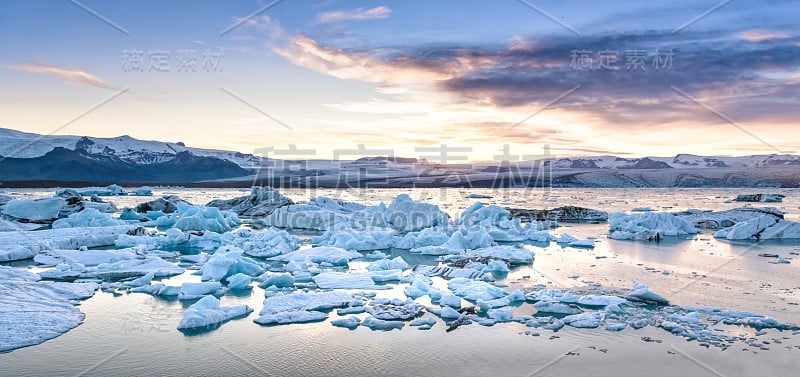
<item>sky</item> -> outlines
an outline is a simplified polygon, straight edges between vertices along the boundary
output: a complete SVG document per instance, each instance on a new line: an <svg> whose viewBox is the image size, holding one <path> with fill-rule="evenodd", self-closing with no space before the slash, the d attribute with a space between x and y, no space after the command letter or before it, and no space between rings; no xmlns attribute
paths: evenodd
<svg viewBox="0 0 800 377"><path fill-rule="evenodd" d="M800 105L800 0L679 0L666 2L565 0L423 1L271 0L197 1L6 0L0 3L0 126L29 132L104 137L127 135L142 139L181 142L191 146L269 155L278 149L285 159L388 154L406 157L429 157L446 149L453 159L479 161L547 153L558 156L615 155L623 157L672 156L681 153L704 155L795 154L800 150Z"/></svg>

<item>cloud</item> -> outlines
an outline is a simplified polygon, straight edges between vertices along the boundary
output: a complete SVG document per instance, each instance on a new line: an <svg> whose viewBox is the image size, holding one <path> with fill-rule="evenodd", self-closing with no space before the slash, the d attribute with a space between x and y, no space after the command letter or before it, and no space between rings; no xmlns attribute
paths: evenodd
<svg viewBox="0 0 800 377"><path fill-rule="evenodd" d="M317 22L322 23L328 23L352 20L385 19L391 14L391 9L385 6L379 6L377 7L368 9L360 8L349 10L334 11L318 14L317 18Z"/></svg>
<svg viewBox="0 0 800 377"><path fill-rule="evenodd" d="M782 32L771 31L766 29L750 29L737 34L738 38L752 42L759 42L767 40L778 39L783 39L791 37L787 34Z"/></svg>
<svg viewBox="0 0 800 377"><path fill-rule="evenodd" d="M63 68L39 64L25 63L26 64L12 65L8 66L8 68L18 70L35 73L49 74L57 76L69 82L79 84L84 84L106 89L115 89L114 87L108 84L102 79L81 70L73 68Z"/></svg>

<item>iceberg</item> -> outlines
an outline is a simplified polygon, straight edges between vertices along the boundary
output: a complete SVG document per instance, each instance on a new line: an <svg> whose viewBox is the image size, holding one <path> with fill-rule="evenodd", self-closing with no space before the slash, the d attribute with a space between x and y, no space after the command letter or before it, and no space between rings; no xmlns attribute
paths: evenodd
<svg viewBox="0 0 800 377"><path fill-rule="evenodd" d="M346 328L352 330L356 329L361 323L361 321L357 316L353 316L343 318L331 321L331 323L333 326Z"/></svg>
<svg viewBox="0 0 800 377"><path fill-rule="evenodd" d="M554 314L558 314L569 315L578 314L584 312L579 307L558 302L546 301L538 301L533 305L539 313Z"/></svg>
<svg viewBox="0 0 800 377"><path fill-rule="evenodd" d="M254 310L246 305L242 305L229 307L221 307L220 302L215 296L204 296L199 300L190 306L185 310L182 318L177 328L181 330L206 331L214 329L223 323L232 319L246 316Z"/></svg>
<svg viewBox="0 0 800 377"><path fill-rule="evenodd" d="M270 187L266 187L254 186L249 195L226 200L219 199L211 201L206 205L209 207L215 207L221 210L228 210L235 213L240 216L257 217L269 215L277 208L293 204L292 200L284 196Z"/></svg>
<svg viewBox="0 0 800 377"><path fill-rule="evenodd" d="M181 203L190 205L190 203L182 199L176 195L167 195L149 202L139 204L135 208L136 212L143 213L154 211L158 212L162 212L165 214L173 213L178 209L177 205Z"/></svg>
<svg viewBox="0 0 800 377"><path fill-rule="evenodd" d="M473 280L465 278L453 278L448 283L448 287L455 295L468 300L473 301L481 300L488 301L504 297L509 294L508 293L497 287L486 282Z"/></svg>
<svg viewBox="0 0 800 377"><path fill-rule="evenodd" d="M114 245L116 239L122 235L139 232L136 226L130 225L95 228L70 228L52 229L32 231L0 232L0 262L19 260L33 258L39 251L50 249L78 249L82 247L90 248Z"/></svg>
<svg viewBox="0 0 800 377"><path fill-rule="evenodd" d="M529 264L533 263L534 253L520 244L516 245L508 245L496 246L480 249L467 251L463 256L469 258L477 258L496 259L505 261L513 265L516 264Z"/></svg>
<svg viewBox="0 0 800 377"><path fill-rule="evenodd" d="M217 294L221 293L222 285L218 282L203 282L199 283L189 282L185 282L180 287L178 295L178 299L183 300L190 300L197 299L210 294Z"/></svg>
<svg viewBox="0 0 800 377"><path fill-rule="evenodd" d="M43 225L31 223L22 223L15 221L11 221L0 219L0 232L25 231L35 230L43 226Z"/></svg>
<svg viewBox="0 0 800 377"><path fill-rule="evenodd" d="M0 333L0 353L23 347L39 344L56 337L76 327L82 323L85 316L76 306L79 301L93 296L98 287L97 283L72 283L35 281L37 277L24 274L9 274L4 268L0 273L0 325L3 329Z"/></svg>
<svg viewBox="0 0 800 377"><path fill-rule="evenodd" d="M391 227L399 232L403 233L421 230L425 228L448 224L449 216L440 210L438 206L427 203L419 202L414 201L408 194L399 194L387 208L384 214L385 220Z"/></svg>
<svg viewBox="0 0 800 377"><path fill-rule="evenodd" d="M469 268L458 268L443 266L432 266L418 265L413 268L412 272L431 277L438 276L446 279L459 278L464 278L489 282L494 282L494 277L490 274Z"/></svg>
<svg viewBox="0 0 800 377"><path fill-rule="evenodd" d="M300 262L309 261L313 263L328 263L337 266L346 266L350 260L362 257L362 254L355 251L351 251L336 247L321 246L323 247L315 247L307 249L302 249L294 251L274 257L268 258L269 260L282 261L295 261Z"/></svg>
<svg viewBox="0 0 800 377"><path fill-rule="evenodd" d="M377 330L384 331L388 331L396 329L402 329L406 323L399 321L390 321L378 319L371 316L367 316L363 321L361 325L369 328L374 331Z"/></svg>
<svg viewBox="0 0 800 377"><path fill-rule="evenodd" d="M396 269L403 270L407 269L411 266L401 257L399 256L393 259L383 259L376 261L370 263L367 267L367 271L377 271L394 270Z"/></svg>
<svg viewBox="0 0 800 377"><path fill-rule="evenodd" d="M649 286L646 284L638 281L634 281L632 290L628 294L629 297L633 298L647 302L651 302L656 303L660 305L669 305L669 301L663 297L649 290Z"/></svg>
<svg viewBox="0 0 800 377"><path fill-rule="evenodd" d="M320 321L326 319L328 315L325 311L328 311L335 308L345 307L353 303L360 303L357 298L350 294L335 291L333 292L315 292L311 293L303 292L284 294L280 294L266 298L262 309L254 322L263 325Z"/></svg>
<svg viewBox="0 0 800 377"><path fill-rule="evenodd" d="M70 215L66 218L56 220L52 225L52 229L65 228L88 227L100 227L124 225L127 223L126 222L114 219L109 213L102 213L96 209L92 208L87 208L79 212Z"/></svg>
<svg viewBox="0 0 800 377"><path fill-rule="evenodd" d="M312 243L322 246L329 246L338 247L350 250L367 251L388 249L394 247L397 242L394 229L379 229L359 230L343 227L333 227L321 235L312 238Z"/></svg>
<svg viewBox="0 0 800 377"><path fill-rule="evenodd" d="M800 222L782 220L770 215L763 215L747 221L741 222L729 228L721 229L713 235L717 238L725 238L731 240L747 240L790 239L796 239L800 238Z"/></svg>
<svg viewBox="0 0 800 377"><path fill-rule="evenodd" d="M732 227L737 224L762 216L772 216L779 220L784 219L784 212L774 207L741 207L733 209L721 211L705 211L694 209L677 213L676 216L693 223L695 227L703 229L711 229L715 230Z"/></svg>
<svg viewBox="0 0 800 377"><path fill-rule="evenodd" d="M403 321L415 318L421 315L424 309L423 306L410 299L404 302L397 300L390 303L371 305L366 308L366 311L374 317L381 320L386 320Z"/></svg>
<svg viewBox="0 0 800 377"><path fill-rule="evenodd" d="M436 324L436 319L430 316L427 317L418 319L412 321L407 325L416 327L421 330L430 330L431 327Z"/></svg>
<svg viewBox="0 0 800 377"><path fill-rule="evenodd" d="M63 198L53 197L55 198L46 198L30 200L23 200L15 199L7 202L3 209L3 214L13 218L30 222L41 222L53 220L59 218L59 212L66 202Z"/></svg>
<svg viewBox="0 0 800 377"><path fill-rule="evenodd" d="M667 212L646 212L633 214L617 213L611 214L609 223L611 234L609 238L620 240L646 240L666 236L682 236L699 233L692 223Z"/></svg>
<svg viewBox="0 0 800 377"><path fill-rule="evenodd" d="M376 285L370 274L356 273L332 272L323 272L313 277L313 281L319 288L326 289L369 289L373 290L390 289L390 286L380 285Z"/></svg>
<svg viewBox="0 0 800 377"><path fill-rule="evenodd" d="M202 281L221 281L225 278L232 276L238 273L242 273L249 276L257 276L265 273L265 268L258 262L250 258L243 256L244 251L234 246L222 246L204 263L199 272L202 276Z"/></svg>
<svg viewBox="0 0 800 377"><path fill-rule="evenodd" d="M318 197L313 199L306 204L296 204L279 207L265 217L254 223L266 226L272 226L282 228L320 230L326 230L331 228L338 224L345 224L350 221L352 215L356 212L364 210L367 207L358 203L346 202L340 200L323 197Z"/></svg>

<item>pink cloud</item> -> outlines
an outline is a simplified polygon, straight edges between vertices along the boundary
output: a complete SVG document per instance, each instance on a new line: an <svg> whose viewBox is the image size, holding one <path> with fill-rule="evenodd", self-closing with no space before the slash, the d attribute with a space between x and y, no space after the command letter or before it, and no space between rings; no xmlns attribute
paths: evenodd
<svg viewBox="0 0 800 377"><path fill-rule="evenodd" d="M746 40L752 42L760 42L765 40L778 39L782 39L790 37L788 34L780 32L772 31L765 29L751 29L742 32L736 35L741 39Z"/></svg>
<svg viewBox="0 0 800 377"><path fill-rule="evenodd" d="M115 88L107 84L104 80L79 69L73 68L63 68L52 66L29 63L14 65L8 66L8 68L29 72L55 75L69 82L80 84L84 84L106 89L115 89Z"/></svg>

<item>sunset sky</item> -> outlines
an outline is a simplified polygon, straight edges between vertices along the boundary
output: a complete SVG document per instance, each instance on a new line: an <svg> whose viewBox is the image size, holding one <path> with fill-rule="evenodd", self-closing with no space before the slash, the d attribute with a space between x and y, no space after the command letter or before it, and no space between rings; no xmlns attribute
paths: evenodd
<svg viewBox="0 0 800 377"><path fill-rule="evenodd" d="M0 2L0 126L30 132L112 137L127 134L137 138L183 142L191 146L236 150L250 154L262 147L286 148L289 143L317 153L298 157L331 158L334 149L393 149L398 156L425 156L416 148L440 145L469 148L469 160L490 160L508 144L513 154L540 154L547 143L556 155L670 156L680 153L719 155L798 153L800 140L797 124L800 113L800 1L677 0L668 2L543 0L451 1L306 1L302 0L190 1L13 0Z"/></svg>

